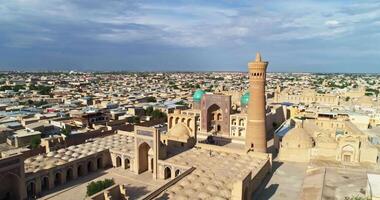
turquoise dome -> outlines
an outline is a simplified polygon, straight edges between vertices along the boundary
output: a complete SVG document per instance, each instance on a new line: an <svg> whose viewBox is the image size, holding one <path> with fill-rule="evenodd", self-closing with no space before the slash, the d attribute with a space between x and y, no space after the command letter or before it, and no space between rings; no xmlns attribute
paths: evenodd
<svg viewBox="0 0 380 200"><path fill-rule="evenodd" d="M245 106L248 105L249 100L250 96L250 94L251 93L247 92L243 95L242 95L240 100L241 106Z"/></svg>
<svg viewBox="0 0 380 200"><path fill-rule="evenodd" d="M200 89L198 89L194 92L193 97L193 101L196 102L200 102L202 98L205 93L206 92Z"/></svg>

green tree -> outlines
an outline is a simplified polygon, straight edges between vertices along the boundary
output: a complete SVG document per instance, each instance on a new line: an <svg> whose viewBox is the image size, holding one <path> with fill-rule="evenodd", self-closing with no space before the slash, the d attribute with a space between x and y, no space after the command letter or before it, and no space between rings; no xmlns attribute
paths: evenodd
<svg viewBox="0 0 380 200"><path fill-rule="evenodd" d="M33 104L34 106L39 107L43 105L45 105L49 103L45 100L39 100L41 101L33 102Z"/></svg>
<svg viewBox="0 0 380 200"><path fill-rule="evenodd" d="M136 116L133 116L127 119L128 124L129 123L135 123L133 124L138 123L140 122L140 118Z"/></svg>
<svg viewBox="0 0 380 200"><path fill-rule="evenodd" d="M157 102L156 98L152 96L148 96L150 97L147 97L147 102Z"/></svg>
<svg viewBox="0 0 380 200"><path fill-rule="evenodd" d="M10 90L14 89L10 86L4 85L6 86L1 86L0 89L0 91Z"/></svg>
<svg viewBox="0 0 380 200"><path fill-rule="evenodd" d="M66 127L62 128L61 129L60 133L68 137L71 133L71 128L69 127L64 126Z"/></svg>
<svg viewBox="0 0 380 200"><path fill-rule="evenodd" d="M156 109L156 110L153 111L151 116L152 116L153 119L166 119L167 116L166 113L162 112L161 111Z"/></svg>
<svg viewBox="0 0 380 200"><path fill-rule="evenodd" d="M153 107L149 106L151 107L148 107L145 111L145 115L147 116L151 116L151 115L153 111Z"/></svg>
<svg viewBox="0 0 380 200"><path fill-rule="evenodd" d="M35 90L38 91L39 94L44 95L50 95L51 93L52 86L51 88L51 86L37 85L39 86L32 85L28 88L31 90Z"/></svg>
<svg viewBox="0 0 380 200"><path fill-rule="evenodd" d="M15 85L13 88L14 91L17 92L22 89L25 89L24 85Z"/></svg>
<svg viewBox="0 0 380 200"><path fill-rule="evenodd" d="M38 137L33 137L31 140L30 145L32 149L33 149L37 148L40 144L41 143L41 139Z"/></svg>
<svg viewBox="0 0 380 200"><path fill-rule="evenodd" d="M89 184L87 186L87 196L91 196L111 186L115 184L114 179L106 179L104 180L100 180L95 182L93 181Z"/></svg>
<svg viewBox="0 0 380 200"><path fill-rule="evenodd" d="M186 104L185 102L181 100L181 101L175 103L175 105L182 105L187 106L187 102Z"/></svg>

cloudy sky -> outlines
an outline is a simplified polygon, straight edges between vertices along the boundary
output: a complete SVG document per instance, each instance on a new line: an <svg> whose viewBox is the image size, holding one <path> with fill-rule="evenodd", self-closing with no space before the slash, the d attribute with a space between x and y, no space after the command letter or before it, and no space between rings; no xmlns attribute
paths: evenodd
<svg viewBox="0 0 380 200"><path fill-rule="evenodd" d="M380 72L380 0L318 0L312 1L288 0L165 0L138 1L131 0L0 0L0 70L97 70L166 71L181 70L185 71L202 70L210 71L215 70L246 71L248 61L254 58L256 51L260 51L264 59L270 62L269 71L336 72Z"/></svg>

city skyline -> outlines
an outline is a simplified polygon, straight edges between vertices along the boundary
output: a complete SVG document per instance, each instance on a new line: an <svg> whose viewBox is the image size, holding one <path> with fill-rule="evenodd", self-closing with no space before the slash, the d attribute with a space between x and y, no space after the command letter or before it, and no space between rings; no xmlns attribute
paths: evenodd
<svg viewBox="0 0 380 200"><path fill-rule="evenodd" d="M379 73L379 62L376 58L380 51L380 36L377 31L380 25L380 1L328 1L278 2L244 1L236 2L224 1L220 2L212 1L207 2L195 1L146 1L142 2L128 1L80 1L66 1L56 0L47 2L39 0L33 1L10 1L0 3L0 46L0 70L45 71L65 70L88 71L245 71L247 62L253 60L255 55L251 53L259 51L271 60L271 72L326 72Z"/></svg>

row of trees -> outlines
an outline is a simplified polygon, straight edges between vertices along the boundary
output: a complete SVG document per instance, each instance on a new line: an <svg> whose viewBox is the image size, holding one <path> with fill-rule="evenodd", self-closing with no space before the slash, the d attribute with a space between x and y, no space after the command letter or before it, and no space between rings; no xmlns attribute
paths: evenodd
<svg viewBox="0 0 380 200"><path fill-rule="evenodd" d="M23 85L19 85L11 86L5 85L0 87L0 91L11 90L15 91L13 92L18 92L20 90L25 89L25 86Z"/></svg>
<svg viewBox="0 0 380 200"><path fill-rule="evenodd" d="M30 100L26 101L21 101L20 100L19 105L25 105L38 107L44 105L48 104L49 103L45 100L33 101L34 100Z"/></svg>
<svg viewBox="0 0 380 200"><path fill-rule="evenodd" d="M153 107L149 107L145 110L145 114L146 116L150 116L154 119L166 119L167 117L166 113L161 111L157 109L153 109Z"/></svg>
<svg viewBox="0 0 380 200"><path fill-rule="evenodd" d="M39 91L38 92L39 94L44 95L50 95L51 93L52 86L51 88L51 86L37 85L38 86L34 85L32 85L28 88L31 90Z"/></svg>
<svg viewBox="0 0 380 200"><path fill-rule="evenodd" d="M50 95L52 87L51 86L37 85L30 85L29 88L31 90L38 91L39 94L44 95ZM0 87L0 91L11 90L17 92L21 90L26 89L26 86L24 85L17 85L13 86L5 85Z"/></svg>
<svg viewBox="0 0 380 200"><path fill-rule="evenodd" d="M106 180L93 181L89 184L87 186L87 196L91 196L111 186L115 184L114 179L104 179Z"/></svg>

